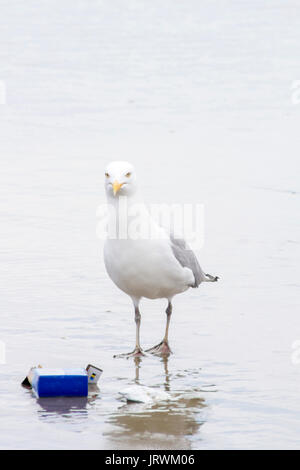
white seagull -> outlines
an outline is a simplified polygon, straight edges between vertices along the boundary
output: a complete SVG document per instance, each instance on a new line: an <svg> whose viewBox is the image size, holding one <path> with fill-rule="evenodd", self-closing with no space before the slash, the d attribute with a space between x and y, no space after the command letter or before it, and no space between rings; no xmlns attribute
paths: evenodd
<svg viewBox="0 0 300 470"><path fill-rule="evenodd" d="M199 286L201 282L213 282L218 280L218 276L212 276L203 272L194 253L188 246L185 241L174 237L156 223L139 197L135 169L130 163L123 161L114 161L109 164L105 171L105 187L108 205L108 235L104 247L104 260L107 272L112 280L120 289L131 297L134 306L136 329L136 344L134 350L127 354L121 354L117 357L132 357L144 355L140 342L140 329L141 315L139 309L139 303L142 298L156 299L163 298L168 300L166 312L167 320L164 338L159 344L146 351L158 355L167 355L171 353L168 340L169 325L172 312L172 299L175 295L183 292L191 287L195 288Z"/></svg>

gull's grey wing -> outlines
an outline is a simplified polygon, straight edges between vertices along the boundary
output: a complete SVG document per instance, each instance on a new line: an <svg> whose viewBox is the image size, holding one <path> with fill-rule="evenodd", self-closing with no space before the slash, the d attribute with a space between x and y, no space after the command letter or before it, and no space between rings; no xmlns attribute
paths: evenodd
<svg viewBox="0 0 300 470"><path fill-rule="evenodd" d="M192 270L194 276L195 282L191 287L198 287L201 282L208 280L205 274L202 270L194 252L191 250L184 239L174 238L173 235L170 235L171 246L173 253L177 260L181 265L181 266L186 267Z"/></svg>

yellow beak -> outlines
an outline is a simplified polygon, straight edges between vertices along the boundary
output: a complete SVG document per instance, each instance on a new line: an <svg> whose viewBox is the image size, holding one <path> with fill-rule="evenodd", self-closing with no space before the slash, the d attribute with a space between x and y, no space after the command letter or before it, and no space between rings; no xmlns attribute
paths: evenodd
<svg viewBox="0 0 300 470"><path fill-rule="evenodd" d="M114 196L117 194L121 187L122 187L123 183L119 183L118 181L114 181L113 186L113 190Z"/></svg>

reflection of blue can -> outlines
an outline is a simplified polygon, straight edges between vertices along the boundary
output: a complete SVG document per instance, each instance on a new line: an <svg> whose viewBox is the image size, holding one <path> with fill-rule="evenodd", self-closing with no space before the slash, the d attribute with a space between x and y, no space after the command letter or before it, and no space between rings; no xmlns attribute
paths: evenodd
<svg viewBox="0 0 300 470"><path fill-rule="evenodd" d="M88 396L88 375L86 370L81 368L55 369L41 368L37 368L33 370L32 387L35 393L39 397L69 396Z"/></svg>

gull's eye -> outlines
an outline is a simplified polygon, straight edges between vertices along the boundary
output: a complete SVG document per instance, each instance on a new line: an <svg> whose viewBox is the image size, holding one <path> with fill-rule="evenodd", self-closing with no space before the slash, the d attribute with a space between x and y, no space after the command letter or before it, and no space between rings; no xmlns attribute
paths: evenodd
<svg viewBox="0 0 300 470"><path fill-rule="evenodd" d="M129 178L131 176L131 172L128 172L128 174L127 172L125 176Z"/></svg>
<svg viewBox="0 0 300 470"><path fill-rule="evenodd" d="M110 175L107 173L105 173L105 177L108 178L109 178Z"/></svg>

